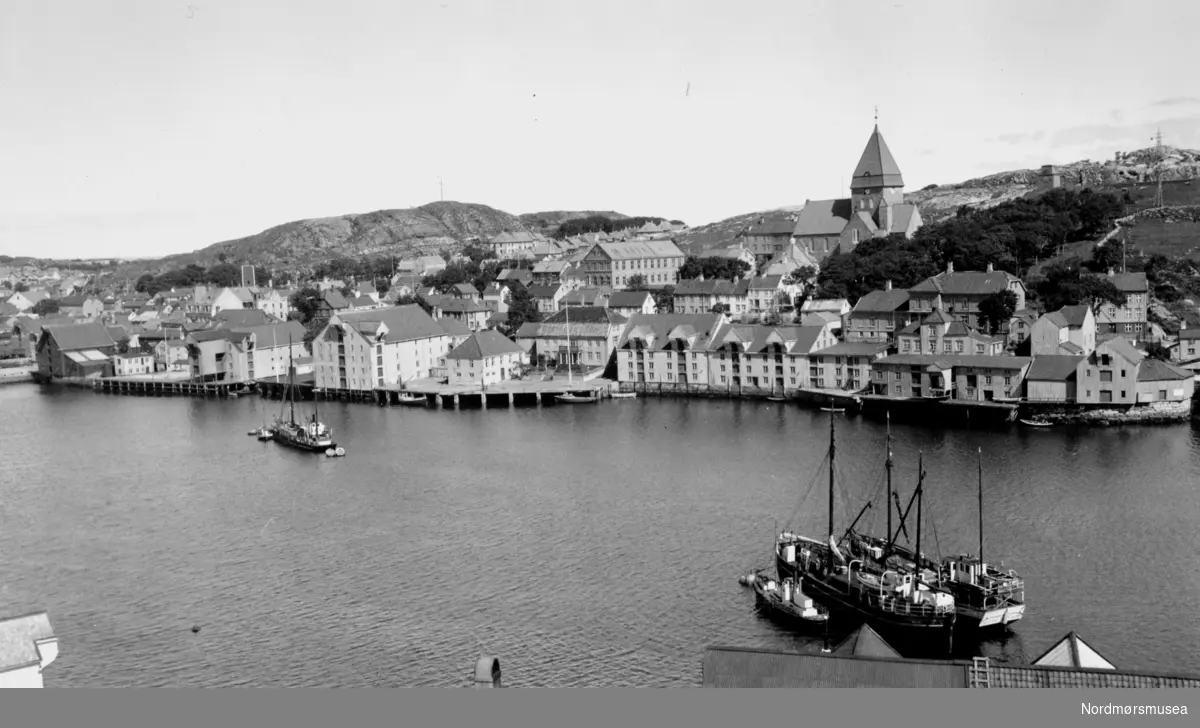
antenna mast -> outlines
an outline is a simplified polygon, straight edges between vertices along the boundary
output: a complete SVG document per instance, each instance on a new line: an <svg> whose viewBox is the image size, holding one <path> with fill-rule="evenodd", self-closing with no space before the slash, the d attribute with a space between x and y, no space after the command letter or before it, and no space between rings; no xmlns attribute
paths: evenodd
<svg viewBox="0 0 1200 728"><path fill-rule="evenodd" d="M1157 180L1156 193L1154 203L1154 208L1160 208L1164 206L1162 184L1163 163L1165 158L1162 142L1161 127L1152 139L1156 142L1157 164L1156 174Z"/></svg>
<svg viewBox="0 0 1200 728"><path fill-rule="evenodd" d="M440 175L438 178L439 186L439 197L440 201L444 201L444 187L442 179Z"/></svg>

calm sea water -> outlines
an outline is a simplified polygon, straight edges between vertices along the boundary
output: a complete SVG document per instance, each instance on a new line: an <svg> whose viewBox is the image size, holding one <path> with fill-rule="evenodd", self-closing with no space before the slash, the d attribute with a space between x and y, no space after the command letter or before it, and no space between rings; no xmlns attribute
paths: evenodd
<svg viewBox="0 0 1200 728"><path fill-rule="evenodd" d="M479 654L498 654L508 686L696 686L704 645L795 646L803 642L753 613L753 595L735 582L739 573L772 563L772 534L794 514L793 526L821 535L825 526L827 414L775 403L650 399L534 409L444 412L330 403L321 412L350 453L342 460L302 454L245 435L280 408L278 401L138 398L16 384L0 389L4 464L0 471L0 548L7 558L0 589L3 614L47 608L60 638L61 655L46 673L46 686L456 686L469 684ZM928 542L947 554L976 549L976 448L984 448L988 554L1025 575L1030 606L1015 635L977 647L1000 660L1033 658L1073 628L1119 666L1200 673L1200 490L1200 439L1192 426L994 433L895 425L896 483L906 501L915 482L917 449L926 456ZM839 523L844 524L883 483L884 429L874 421L839 416Z"/></svg>

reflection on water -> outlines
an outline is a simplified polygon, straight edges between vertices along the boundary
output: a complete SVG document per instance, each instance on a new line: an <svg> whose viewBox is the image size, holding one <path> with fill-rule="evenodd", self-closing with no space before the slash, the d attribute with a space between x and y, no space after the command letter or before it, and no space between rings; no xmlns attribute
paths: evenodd
<svg viewBox="0 0 1200 728"><path fill-rule="evenodd" d="M593 405L450 411L324 403L321 412L349 453L329 460L259 442L245 433L280 411L279 402L106 396L83 391L14 386L0 389L0 409L8 415L0 483L0 546L11 559L1 590L9 613L48 608L64 649L45 679L50 686L402 686L467 684L478 653L493 652L505 661L505 683L517 686L686 686L699 684L702 648L710 643L796 647L812 642L755 615L753 593L735 580L750 568L771 564L774 532L783 525L824 536L827 482L820 466L828 445L829 414L780 403L644 398ZM1195 559L1200 518L1200 442L1190 426L993 432L893 424L896 488L906 502L915 485L917 454L925 461L929 545L944 554L977 549L976 450L983 449L987 554L1026 577L1029 608L1013 634L973 648L1003 661L1035 657L1073 628L1120 666L1200 673L1200 567ZM838 524L846 524L883 484L883 423L838 414ZM887 514L876 506L863 517L862 527L881 532Z"/></svg>

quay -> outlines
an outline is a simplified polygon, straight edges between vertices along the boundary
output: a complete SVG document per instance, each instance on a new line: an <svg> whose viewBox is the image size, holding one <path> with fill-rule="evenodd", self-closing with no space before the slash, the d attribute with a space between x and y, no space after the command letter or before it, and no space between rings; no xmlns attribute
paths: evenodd
<svg viewBox="0 0 1200 728"><path fill-rule="evenodd" d="M558 376L551 380L509 380L487 385L484 389L477 386L445 384L436 379L429 378L410 381L402 388L394 386L369 390L358 390L315 387L311 375L297 378L294 387L299 398L371 403L381 406L400 406L402 396L419 396L427 400L423 406L439 409L480 409L551 405L559 403L555 398L560 395L594 396L603 399L611 396L613 382L594 378L585 380L581 378L570 381ZM285 378L275 377L257 381L256 388L264 398L282 399L286 383Z"/></svg>

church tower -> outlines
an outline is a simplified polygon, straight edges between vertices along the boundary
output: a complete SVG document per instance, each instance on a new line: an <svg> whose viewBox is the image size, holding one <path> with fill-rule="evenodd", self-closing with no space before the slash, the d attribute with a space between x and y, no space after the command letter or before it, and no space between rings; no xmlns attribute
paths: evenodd
<svg viewBox="0 0 1200 728"><path fill-rule="evenodd" d="M903 182L900 170L884 140L876 124L853 174L850 190L851 194L852 208L854 212L867 212L874 220L882 202L886 202L885 207L903 204ZM886 227L880 224L880 228L890 229L890 224ZM882 222L876 218L877 225Z"/></svg>

